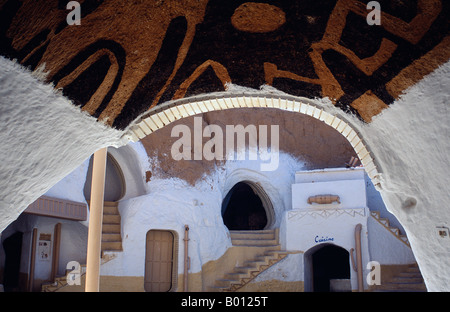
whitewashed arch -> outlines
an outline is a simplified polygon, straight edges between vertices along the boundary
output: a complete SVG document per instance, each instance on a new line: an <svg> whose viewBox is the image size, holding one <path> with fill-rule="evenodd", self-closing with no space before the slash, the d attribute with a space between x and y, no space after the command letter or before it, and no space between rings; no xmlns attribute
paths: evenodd
<svg viewBox="0 0 450 312"><path fill-rule="evenodd" d="M266 229L278 227L283 213L285 210L284 203L277 190L273 188L268 178L262 174L260 172L244 168L239 168L232 172L226 177L222 191L222 202L235 185L240 182L243 182L250 186L260 199L262 201L263 207L266 213L267 221Z"/></svg>
<svg viewBox="0 0 450 312"><path fill-rule="evenodd" d="M372 157L369 150L361 137L345 119L345 117L331 114L313 102L289 96L250 94L236 95L222 94L212 95L203 97L187 98L157 106L143 114L130 125L125 134L131 141L136 142L148 135L166 126L175 121L183 118L213 111L240 108L275 108L287 111L294 112L310 116L325 123L335 129L343 136L347 139L355 151L372 183L376 186L380 185L380 174L375 161Z"/></svg>

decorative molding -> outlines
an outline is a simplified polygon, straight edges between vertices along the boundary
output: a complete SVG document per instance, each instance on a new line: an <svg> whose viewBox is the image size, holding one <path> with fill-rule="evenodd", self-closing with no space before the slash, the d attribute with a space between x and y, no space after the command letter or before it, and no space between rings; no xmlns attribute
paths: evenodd
<svg viewBox="0 0 450 312"><path fill-rule="evenodd" d="M315 218L320 217L326 219L332 216L338 217L342 215L350 215L351 217L355 217L360 216L365 217L366 215L365 208L337 208L335 209L321 209L307 210L299 209L288 211L288 218L289 220L293 219L298 220L306 216L311 216L309 217Z"/></svg>
<svg viewBox="0 0 450 312"><path fill-rule="evenodd" d="M402 242L406 245L411 248L410 243L406 235L402 234L401 234L399 229L394 227L391 227L388 219L380 217L380 212L378 211L371 211L370 214L375 220L379 223L393 235Z"/></svg>

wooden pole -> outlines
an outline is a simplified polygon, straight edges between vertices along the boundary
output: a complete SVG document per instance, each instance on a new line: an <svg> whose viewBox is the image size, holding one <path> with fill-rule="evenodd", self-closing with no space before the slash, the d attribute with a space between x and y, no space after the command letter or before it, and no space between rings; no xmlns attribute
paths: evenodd
<svg viewBox="0 0 450 312"><path fill-rule="evenodd" d="M85 292L98 292L100 284L100 269L101 247L101 239L103 216L104 193L107 153L107 148L103 148L95 152L93 157L92 176L89 225L88 234L87 256L86 273L86 279Z"/></svg>
<svg viewBox="0 0 450 312"><path fill-rule="evenodd" d="M185 246L184 251L184 292L187 292L188 290L188 272L190 264L189 263L188 249L189 233L189 226L187 225L185 225L185 233L184 242Z"/></svg>
<svg viewBox="0 0 450 312"><path fill-rule="evenodd" d="M31 251L30 268L29 278L28 287L28 291L31 292L33 291L34 281L35 263L36 253L37 233L37 228L34 228L32 234L32 247Z"/></svg>
<svg viewBox="0 0 450 312"><path fill-rule="evenodd" d="M357 271L358 289L359 293L364 291L363 278L362 256L361 245L361 234L362 226L361 224L357 224L355 228L355 237L356 261Z"/></svg>
<svg viewBox="0 0 450 312"><path fill-rule="evenodd" d="M53 251L52 261L51 280L53 282L55 281L59 265L60 242L61 228L61 223L57 223L55 226L54 232Z"/></svg>

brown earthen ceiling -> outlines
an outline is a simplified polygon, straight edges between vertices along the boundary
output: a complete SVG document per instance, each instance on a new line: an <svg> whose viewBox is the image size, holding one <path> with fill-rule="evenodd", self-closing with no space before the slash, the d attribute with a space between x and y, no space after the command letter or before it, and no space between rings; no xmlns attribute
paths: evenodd
<svg viewBox="0 0 450 312"><path fill-rule="evenodd" d="M293 95L311 98L328 97L345 112L357 114L367 122L396 99L407 88L450 58L449 24L450 2L440 0L379 0L382 10L381 25L370 26L366 21L368 1L341 0L265 1L254 2L209 0L109 1L89 0L81 1L81 25L67 25L66 1L32 0L0 0L0 54L15 59L34 70L44 65L48 81L52 83L83 110L115 127L123 129L139 115L152 107L167 101L200 94L224 90L227 82L256 89L266 84Z"/></svg>
<svg viewBox="0 0 450 312"><path fill-rule="evenodd" d="M278 148L304 163L304 168L309 169L332 168L345 166L351 157L359 157L350 142L339 132L325 123L311 116L281 110L274 108L259 109L251 108L241 108L209 112L195 116L201 118L202 127L213 124L220 126L223 132L227 136L226 125L235 124L246 126L253 125L257 130L262 125L278 125L280 130ZM151 175L156 175L160 177L177 177L193 184L206 173L212 172L216 167L221 165L224 161L218 160L211 161L203 159L194 161L188 160L176 160L166 155L171 155L172 144L180 138L171 136L173 128L180 124L188 126L192 133L195 133L194 126L194 117L186 117L156 131L151 135L145 136L141 141L149 157L158 159L158 163ZM201 137L202 147L211 138ZM272 147L270 127L267 145ZM192 160L194 151L192 150ZM221 147L225 149L226 145Z"/></svg>

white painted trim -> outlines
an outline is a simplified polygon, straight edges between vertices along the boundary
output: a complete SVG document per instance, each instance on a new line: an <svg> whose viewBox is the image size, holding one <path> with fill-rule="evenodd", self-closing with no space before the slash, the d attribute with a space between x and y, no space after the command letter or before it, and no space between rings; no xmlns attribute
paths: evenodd
<svg viewBox="0 0 450 312"><path fill-rule="evenodd" d="M299 99L290 97L254 95L223 95L222 97L210 98L203 98L199 97L184 99L157 106L143 114L129 127L124 136L128 137L129 140L136 142L157 130L179 119L190 116L211 111L223 110L237 107L264 108L269 107L308 115L321 121L334 128L346 138L353 147L368 175L374 185L379 185L380 174L374 159L370 154L370 151L356 131L340 116L331 114L311 103L307 103ZM176 113L178 107L179 114Z"/></svg>

